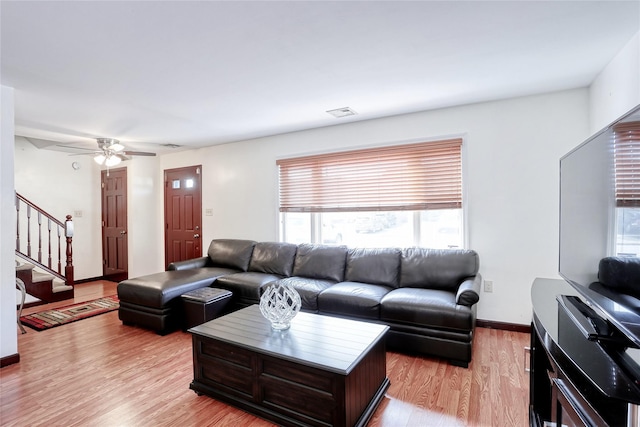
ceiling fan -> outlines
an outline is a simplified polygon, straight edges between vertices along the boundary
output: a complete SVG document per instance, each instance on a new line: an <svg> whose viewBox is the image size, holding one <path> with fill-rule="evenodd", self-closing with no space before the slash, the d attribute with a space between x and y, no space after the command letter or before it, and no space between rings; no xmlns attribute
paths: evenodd
<svg viewBox="0 0 640 427"><path fill-rule="evenodd" d="M73 145L76 143L62 144L56 141L23 136L21 136L39 149L51 149L59 151L71 152L71 156L84 155L93 155L94 160L100 165L104 165L108 168L118 165L122 161L131 159L131 156L156 156L156 153L150 152L136 151L126 150L125 146L118 140L113 138L95 138L98 148L89 148ZM78 154L77 150L83 151Z"/></svg>
<svg viewBox="0 0 640 427"><path fill-rule="evenodd" d="M109 138L96 138L99 149L99 151L94 151L94 161L99 164L111 167L118 165L122 160L130 160L131 156L156 156L156 153L125 150L125 146L120 143L117 139Z"/></svg>

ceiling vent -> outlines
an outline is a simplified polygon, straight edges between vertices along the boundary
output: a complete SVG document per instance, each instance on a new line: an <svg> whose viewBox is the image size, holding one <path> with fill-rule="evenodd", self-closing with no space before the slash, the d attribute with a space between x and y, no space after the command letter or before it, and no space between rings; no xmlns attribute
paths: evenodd
<svg viewBox="0 0 640 427"><path fill-rule="evenodd" d="M328 113L337 118L338 118L355 115L357 114L354 110L349 107L345 107L336 109L330 110L326 112Z"/></svg>
<svg viewBox="0 0 640 427"><path fill-rule="evenodd" d="M169 148L178 148L182 146L180 145L169 143L165 143L167 144L162 144L162 146Z"/></svg>

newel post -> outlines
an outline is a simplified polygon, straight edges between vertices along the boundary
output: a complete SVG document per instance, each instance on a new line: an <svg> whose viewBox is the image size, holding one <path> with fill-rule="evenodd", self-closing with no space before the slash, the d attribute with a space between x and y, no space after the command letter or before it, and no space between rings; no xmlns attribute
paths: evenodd
<svg viewBox="0 0 640 427"><path fill-rule="evenodd" d="M73 223L71 215L67 215L66 218L65 224L66 250L66 257L65 276L67 285L73 286L74 282L74 271L72 255L72 243L74 231Z"/></svg>

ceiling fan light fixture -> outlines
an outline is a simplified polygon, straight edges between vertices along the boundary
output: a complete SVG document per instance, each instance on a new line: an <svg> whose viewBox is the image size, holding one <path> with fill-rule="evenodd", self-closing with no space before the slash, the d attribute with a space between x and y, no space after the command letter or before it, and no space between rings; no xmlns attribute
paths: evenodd
<svg viewBox="0 0 640 427"><path fill-rule="evenodd" d="M109 146L110 149L116 152L119 152L125 149L125 147L119 143L117 141Z"/></svg>
<svg viewBox="0 0 640 427"><path fill-rule="evenodd" d="M122 159L119 157L115 155L110 155L112 156L108 156L105 161L105 165L108 167L112 167L118 165L121 161Z"/></svg>
<svg viewBox="0 0 640 427"><path fill-rule="evenodd" d="M104 164L104 163L107 158L104 154L99 154L95 156L94 159L95 162L100 165Z"/></svg>

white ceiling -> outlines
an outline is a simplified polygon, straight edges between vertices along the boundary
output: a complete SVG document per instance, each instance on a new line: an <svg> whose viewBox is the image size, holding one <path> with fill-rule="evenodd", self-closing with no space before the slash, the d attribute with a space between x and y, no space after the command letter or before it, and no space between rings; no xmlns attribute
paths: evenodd
<svg viewBox="0 0 640 427"><path fill-rule="evenodd" d="M60 2L4 1L0 2L1 84L15 88L16 134L68 143L80 141L93 149L92 137L120 138L128 147L163 152L160 147L140 142L198 147L397 114L586 86L640 29L640 0L620 1L363 1L359 2L283 1L232 2L202 1L112 1ZM325 111L350 106L359 115L336 119Z"/></svg>

